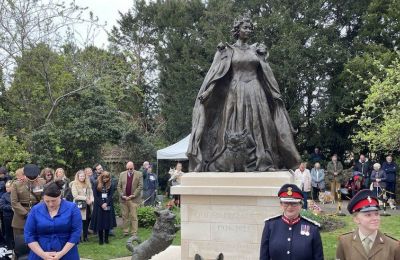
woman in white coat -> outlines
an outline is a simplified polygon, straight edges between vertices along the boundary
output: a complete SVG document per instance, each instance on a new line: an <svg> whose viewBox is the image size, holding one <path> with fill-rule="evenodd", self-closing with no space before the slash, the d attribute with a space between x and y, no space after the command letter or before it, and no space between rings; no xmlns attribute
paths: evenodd
<svg viewBox="0 0 400 260"><path fill-rule="evenodd" d="M83 231L83 241L88 241L88 229L91 217L92 208L94 199L90 181L83 170L79 170L75 176L75 180L72 184L71 190L74 201L77 205L81 212L82 217Z"/></svg>
<svg viewBox="0 0 400 260"><path fill-rule="evenodd" d="M299 165L299 168L295 170L294 175L295 179L295 183L302 191L304 199L303 208L307 209L308 206L307 201L311 191L311 176L310 172L306 167L307 163L303 162Z"/></svg>

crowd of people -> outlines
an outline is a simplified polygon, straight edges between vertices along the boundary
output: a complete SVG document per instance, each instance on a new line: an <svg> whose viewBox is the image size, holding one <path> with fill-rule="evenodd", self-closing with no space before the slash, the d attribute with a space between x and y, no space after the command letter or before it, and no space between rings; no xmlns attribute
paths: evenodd
<svg viewBox="0 0 400 260"><path fill-rule="evenodd" d="M122 228L124 236L137 236L138 228L137 210L140 205L155 205L159 186L158 176L154 173L152 164L147 161L136 171L134 163L130 161L125 164L125 170L114 177L99 164L77 171L72 180L68 179L63 169L40 168L33 164L28 164L23 168L16 170L15 177L11 178L4 166L0 168L0 214L1 226L0 241L10 249L15 247L14 241L24 241L30 250L30 259L78 259L77 243L88 241L89 232L97 233L99 245L108 244L116 226L115 202L119 202L123 224ZM308 163L302 162L294 173L295 184L283 186L277 195L281 198L282 216L268 220L265 225L261 247L260 259L268 259L294 253L282 250L278 245L288 241L294 244L296 240L301 240L299 252L306 246L313 248L304 259L323 259L321 240L318 229L312 221L302 218L299 213L302 207L307 208L307 199L318 201L320 193L329 190L335 196L342 189L346 189L348 183L352 181L351 191L352 198L347 208L358 226L358 233L354 233L352 243L361 242L367 237L371 240L389 241L389 239L379 232L379 215L375 211L380 210L378 200L385 191L388 197L395 199L397 166L392 156L388 155L382 165L377 162L373 164L362 153L352 166L350 175L346 175L344 168L337 155L333 155L327 163L325 158L317 149L311 158L313 168L307 169ZM183 174L182 164L178 163L175 168L170 169L169 186L180 185ZM347 259L347 247L352 236L343 236L339 238L338 251L339 259ZM281 232L288 226L301 229L297 233L290 231L288 237L272 235ZM173 205L180 206L180 195L173 195ZM393 249L392 242L387 242L391 247L390 253L398 256L398 248ZM369 243L366 250L366 254L375 246ZM372 219L375 224L371 226L367 222ZM14 249L17 258L20 251ZM310 245L305 245L310 236ZM295 251L297 247L291 247Z"/></svg>
<svg viewBox="0 0 400 260"><path fill-rule="evenodd" d="M99 245L109 244L109 238L117 224L114 204L116 200L120 205L123 224L122 228L124 236L137 236L138 228L138 221L137 210L140 205L155 206L159 187L158 176L154 173L152 164L146 161L139 170L135 170L134 162L129 161L126 165L126 170L114 177L99 164L77 171L72 180L67 177L63 168L52 169L47 167L41 170L37 165L29 164L15 171L15 177L11 178L5 167L0 167L0 216L1 224L0 243L6 246L10 250L14 249L14 256L17 260L25 251L19 248L28 245L29 259L80 259L76 246L78 242L85 242L89 240L88 236L90 232L97 233ZM171 185L179 184L182 173L182 164L178 163L171 175ZM177 205L180 199L176 198Z"/></svg>
<svg viewBox="0 0 400 260"><path fill-rule="evenodd" d="M396 200L396 179L398 166L393 160L393 155L387 155L385 161L380 164L379 162L371 163L364 154L360 154L358 158L346 173L343 165L338 159L336 154L332 155L331 160L326 163L325 158L317 147L311 156L309 162L302 162L294 172L295 183L301 188L304 199L303 207L307 209L307 200L319 201L321 192L330 194L335 200L338 199L338 195L344 195L349 198L354 197L361 189L370 189L381 200ZM311 169L306 168L309 164ZM321 165L326 165L326 169Z"/></svg>

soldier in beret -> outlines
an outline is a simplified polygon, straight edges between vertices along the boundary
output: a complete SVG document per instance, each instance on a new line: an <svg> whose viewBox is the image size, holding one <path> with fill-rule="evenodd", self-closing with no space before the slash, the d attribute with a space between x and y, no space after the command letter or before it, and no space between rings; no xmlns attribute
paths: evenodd
<svg viewBox="0 0 400 260"><path fill-rule="evenodd" d="M302 191L295 184L286 184L281 187L278 193L283 214L281 215L266 219L261 241L260 256L260 260L280 259L295 260L324 260L322 243L319 231L319 224L300 215L303 199Z"/></svg>
<svg viewBox="0 0 400 260"><path fill-rule="evenodd" d="M348 210L353 216L353 220L358 226L357 230L341 235L338 242L336 254L336 260L400 260L400 245L398 241L384 234L379 231L380 222L379 205L379 201L372 191L365 189L358 192L351 200L348 205Z"/></svg>
<svg viewBox="0 0 400 260"><path fill-rule="evenodd" d="M18 235L22 235L26 219L28 214L32 207L41 201L42 197L43 188L45 184L45 180L39 176L40 170L38 166L33 164L28 164L24 166L23 170L25 177L18 179L13 183L11 191L11 203L14 214L12 221L12 226L14 230L14 237Z"/></svg>

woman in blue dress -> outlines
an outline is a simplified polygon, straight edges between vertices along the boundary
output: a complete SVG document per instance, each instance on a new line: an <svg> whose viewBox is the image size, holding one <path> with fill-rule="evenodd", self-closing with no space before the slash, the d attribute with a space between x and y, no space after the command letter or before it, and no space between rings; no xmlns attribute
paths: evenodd
<svg viewBox="0 0 400 260"><path fill-rule="evenodd" d="M45 187L43 194L43 201L33 207L28 215L24 230L24 234L25 242L31 250L29 255L29 259L53 259L80 260L77 245L80 239L82 228L82 221L80 211L74 203L61 199L61 191L64 183L60 179Z"/></svg>

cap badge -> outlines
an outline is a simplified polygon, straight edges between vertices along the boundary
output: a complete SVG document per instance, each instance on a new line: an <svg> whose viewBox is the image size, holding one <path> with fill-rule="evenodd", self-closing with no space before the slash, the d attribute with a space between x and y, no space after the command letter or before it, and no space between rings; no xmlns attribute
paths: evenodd
<svg viewBox="0 0 400 260"><path fill-rule="evenodd" d="M292 187L288 187L287 195L292 196L293 192L292 191Z"/></svg>
<svg viewBox="0 0 400 260"><path fill-rule="evenodd" d="M367 199L369 203L372 203L372 200L370 196L368 196Z"/></svg>

